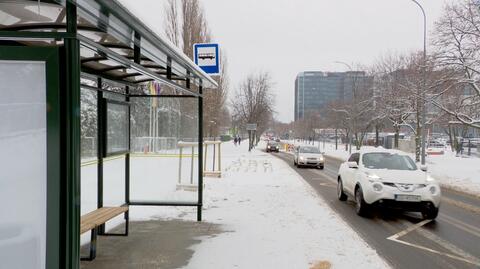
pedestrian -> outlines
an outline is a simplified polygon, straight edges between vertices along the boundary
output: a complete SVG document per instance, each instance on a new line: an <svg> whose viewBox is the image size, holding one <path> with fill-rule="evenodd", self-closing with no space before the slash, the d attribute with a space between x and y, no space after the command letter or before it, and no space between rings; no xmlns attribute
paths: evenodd
<svg viewBox="0 0 480 269"><path fill-rule="evenodd" d="M236 135L234 138L234 145L237 146L237 142L238 142Z"/></svg>
<svg viewBox="0 0 480 269"><path fill-rule="evenodd" d="M239 145L240 145L241 141L241 139L239 135L237 140Z"/></svg>

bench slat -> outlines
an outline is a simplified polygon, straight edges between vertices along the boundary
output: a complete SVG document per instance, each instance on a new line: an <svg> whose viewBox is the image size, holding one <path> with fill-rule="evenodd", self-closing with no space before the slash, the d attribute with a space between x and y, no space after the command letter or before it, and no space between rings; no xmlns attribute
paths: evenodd
<svg viewBox="0 0 480 269"><path fill-rule="evenodd" d="M109 220L119 215L128 211L130 208L123 206L121 207L103 207L95 210L86 214L81 217L81 221L80 234L84 233L95 228L95 227L103 224Z"/></svg>

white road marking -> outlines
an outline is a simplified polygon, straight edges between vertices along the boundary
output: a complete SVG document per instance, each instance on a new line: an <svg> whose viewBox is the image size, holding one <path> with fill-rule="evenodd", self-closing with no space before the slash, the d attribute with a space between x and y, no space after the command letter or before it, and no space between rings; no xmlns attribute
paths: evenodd
<svg viewBox="0 0 480 269"><path fill-rule="evenodd" d="M474 260L467 258L458 256L428 248L420 245L418 245L397 239L415 230L420 228L426 224L432 221L433 220L424 220L414 225L387 238L389 240L402 244L423 250L429 252L433 253L453 259L465 262L476 266L480 266L480 265L479 261Z"/></svg>

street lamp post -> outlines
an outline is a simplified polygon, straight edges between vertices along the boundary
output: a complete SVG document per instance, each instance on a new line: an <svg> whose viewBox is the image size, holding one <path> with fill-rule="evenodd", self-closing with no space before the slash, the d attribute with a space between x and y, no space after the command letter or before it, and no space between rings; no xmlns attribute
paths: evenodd
<svg viewBox="0 0 480 269"><path fill-rule="evenodd" d="M424 29L423 34L424 38L423 59L423 80L422 105L423 103L422 110L422 117L421 122L422 126L421 131L421 164L425 166L426 151L425 147L426 147L426 111L426 40L427 36L426 23L426 15L425 11L420 3L416 0L410 0L413 2L421 9L424 21Z"/></svg>
<svg viewBox="0 0 480 269"><path fill-rule="evenodd" d="M352 132L353 130L350 131L349 139L348 144L349 142L349 154L351 154L352 140ZM343 64L344 65L351 71L353 71L353 68L348 64L344 62L340 61L335 61L335 63ZM355 100L356 96L354 87L352 87L353 92L352 93L354 101L355 104ZM352 125L354 124L352 121Z"/></svg>

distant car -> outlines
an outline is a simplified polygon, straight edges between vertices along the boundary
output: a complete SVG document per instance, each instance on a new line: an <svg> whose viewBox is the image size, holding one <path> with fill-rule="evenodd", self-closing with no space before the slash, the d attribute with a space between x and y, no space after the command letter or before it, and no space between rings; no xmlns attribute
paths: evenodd
<svg viewBox="0 0 480 269"><path fill-rule="evenodd" d="M320 169L324 169L324 165L325 161L323 155L317 147L309 146L299 146L295 149L294 154L294 165L300 167L305 166L316 167Z"/></svg>
<svg viewBox="0 0 480 269"><path fill-rule="evenodd" d="M438 214L441 197L441 191L438 182L426 173L426 167L419 168L411 158L406 153L399 151L376 148L374 149L367 149L351 155L347 162L342 163L339 169L338 175L337 194L339 200L345 201L349 195L356 201L356 211L358 215L363 216L367 215L372 206L378 206L399 209L405 211L413 211L422 213L423 218L428 219L435 219Z"/></svg>
<svg viewBox="0 0 480 269"><path fill-rule="evenodd" d="M267 143L266 152L279 152L279 148L280 146L277 142L273 141L270 141Z"/></svg>

